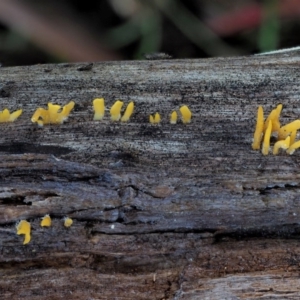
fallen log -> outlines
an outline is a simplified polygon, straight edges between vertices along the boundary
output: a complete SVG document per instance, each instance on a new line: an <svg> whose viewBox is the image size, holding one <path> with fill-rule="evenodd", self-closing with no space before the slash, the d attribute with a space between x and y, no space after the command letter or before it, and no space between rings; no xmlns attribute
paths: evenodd
<svg viewBox="0 0 300 300"><path fill-rule="evenodd" d="M300 187L299 163L300 153L263 156L260 151L253 151L251 147L257 108L261 104L268 113L279 103L283 103L282 124L297 119L300 111L298 82L300 59L297 51L278 55L193 60L177 60L44 65L0 69L0 109L23 109L23 113L14 123L0 123L0 299L59 299L63 297L78 299L252 299L264 298L297 299L300 295L299 281ZM107 111L103 121L93 121L92 99L104 96L107 109L118 99L135 102L135 112L128 123L112 122ZM48 101L63 105L72 100L76 102L74 110L64 124L39 127L31 122L31 117L37 107L46 107ZM191 124L169 124L170 113L185 104L189 106L193 115ZM23 237L16 234L15 222L25 219L31 223L31 242L23 246ZM161 113L162 121L159 125L149 124L149 114ZM40 227L40 219L47 214L52 217L52 226L48 228ZM73 225L69 228L62 226L65 215L73 219Z"/></svg>

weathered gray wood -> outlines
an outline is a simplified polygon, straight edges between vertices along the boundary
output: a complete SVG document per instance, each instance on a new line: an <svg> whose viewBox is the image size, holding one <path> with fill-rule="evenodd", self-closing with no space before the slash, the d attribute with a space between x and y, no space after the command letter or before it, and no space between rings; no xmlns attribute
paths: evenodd
<svg viewBox="0 0 300 300"><path fill-rule="evenodd" d="M96 63L92 67L84 68L85 64L67 64L9 68L0 68L0 110L6 107L13 110L23 107L24 113L15 123L0 125L0 288L2 299L59 299L66 296L75 299L221 299L258 299L264 297L286 299L299 299L298 278L300 250L298 246L300 209L299 172L300 151L291 156L285 154L264 156L251 149L257 107L262 104L267 113L279 103L284 105L281 119L283 124L299 117L299 60L298 52L271 56L186 60ZM104 97L108 108L118 99L135 101L136 109L130 123L111 123L108 112L102 122L93 121L92 100L97 97ZM37 107L46 107L47 101L64 104L71 100L77 102L74 111L65 124L39 127L31 123L30 118ZM168 121L170 112L183 104L188 104L193 113L192 123L171 125ZM27 245L22 245L23 238L16 235L15 224L20 219L30 220L32 227L32 241ZM53 218L53 227L46 229L39 226L40 218L47 213ZM161 112L163 119L159 126L149 125L149 113ZM68 229L64 228L62 218L67 215L74 219L74 225Z"/></svg>

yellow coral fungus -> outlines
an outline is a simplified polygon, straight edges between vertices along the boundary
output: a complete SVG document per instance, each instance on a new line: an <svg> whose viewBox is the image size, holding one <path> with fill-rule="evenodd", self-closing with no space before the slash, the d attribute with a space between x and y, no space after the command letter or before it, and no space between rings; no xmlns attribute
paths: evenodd
<svg viewBox="0 0 300 300"><path fill-rule="evenodd" d="M292 131L299 130L300 128L300 120L296 120L283 126L279 129L278 138L279 139L285 139Z"/></svg>
<svg viewBox="0 0 300 300"><path fill-rule="evenodd" d="M263 133L264 125L264 115L262 106L259 106L258 108L257 117L256 130L255 128L254 139L252 145L252 149L254 150L258 150L260 149L261 141Z"/></svg>
<svg viewBox="0 0 300 300"><path fill-rule="evenodd" d="M177 112L175 111L174 110L171 114L170 119L170 124L176 124L177 122Z"/></svg>
<svg viewBox="0 0 300 300"><path fill-rule="evenodd" d="M121 111L123 104L123 102L119 100L117 100L113 105L110 110L111 118L112 121L119 121L121 116Z"/></svg>
<svg viewBox="0 0 300 300"><path fill-rule="evenodd" d="M32 123L38 123L39 126L42 126L46 124L62 124L68 117L75 104L74 101L70 101L69 103L65 105L61 110L61 105L55 105L51 103L48 103L48 110L42 108L38 108L33 115L31 119Z"/></svg>
<svg viewBox="0 0 300 300"><path fill-rule="evenodd" d="M0 111L0 123L5 122L12 122L16 120L22 113L22 109L18 110L14 112L10 113L8 109L4 109L3 111Z"/></svg>
<svg viewBox="0 0 300 300"><path fill-rule="evenodd" d="M95 113L94 114L94 120L102 120L104 116L105 112L105 105L104 98L97 98L93 100L93 108Z"/></svg>
<svg viewBox="0 0 300 300"><path fill-rule="evenodd" d="M133 112L134 108L134 103L132 100L127 106L123 116L122 115L121 121L123 122L127 122L130 118Z"/></svg>
<svg viewBox="0 0 300 300"><path fill-rule="evenodd" d="M71 218L67 217L65 217L64 220L64 225L65 227L69 227L73 224L73 220Z"/></svg>
<svg viewBox="0 0 300 300"><path fill-rule="evenodd" d="M292 155L295 151L296 149L300 148L300 141L298 141L294 143L285 151L289 154Z"/></svg>
<svg viewBox="0 0 300 300"><path fill-rule="evenodd" d="M25 236L23 243L24 245L30 242L31 238L31 226L29 222L25 220L21 220L16 226L17 230L17 234L19 235L24 234Z"/></svg>
<svg viewBox="0 0 300 300"><path fill-rule="evenodd" d="M279 151L280 148L285 150L289 148L290 144L290 140L291 138L289 135L285 140L281 140L276 142L273 149L273 154L276 155L280 152Z"/></svg>
<svg viewBox="0 0 300 300"><path fill-rule="evenodd" d="M268 155L269 151L270 144L270 140L272 129L272 121L270 120L266 131L265 132L263 144L262 149L262 154L264 155Z"/></svg>
<svg viewBox="0 0 300 300"><path fill-rule="evenodd" d="M295 141L297 133L297 130L295 130L291 132L290 139L290 145L292 145Z"/></svg>
<svg viewBox="0 0 300 300"><path fill-rule="evenodd" d="M41 222L40 223L41 226L44 227L50 227L51 225L51 218L48 214L43 217Z"/></svg>
<svg viewBox="0 0 300 300"><path fill-rule="evenodd" d="M282 104L280 104L275 108L277 109L273 109L267 118L264 124L264 132L267 129L269 121L272 121L272 132L276 132L279 131L280 127L280 123L279 120L280 114L282 110Z"/></svg>
<svg viewBox="0 0 300 300"><path fill-rule="evenodd" d="M153 124L159 124L161 120L160 114L157 112L154 116L150 115L149 118L150 123Z"/></svg>
<svg viewBox="0 0 300 300"><path fill-rule="evenodd" d="M191 121L192 114L189 108L187 107L189 106L184 105L178 110L180 110L182 117L182 121L184 124L192 122Z"/></svg>

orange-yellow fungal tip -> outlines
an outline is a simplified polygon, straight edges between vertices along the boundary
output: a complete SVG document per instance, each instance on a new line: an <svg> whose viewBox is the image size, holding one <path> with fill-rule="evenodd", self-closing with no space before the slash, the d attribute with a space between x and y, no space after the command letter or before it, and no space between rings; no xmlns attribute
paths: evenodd
<svg viewBox="0 0 300 300"><path fill-rule="evenodd" d="M177 112L175 111L174 110L171 114L170 119L170 124L176 124L177 122Z"/></svg>
<svg viewBox="0 0 300 300"><path fill-rule="evenodd" d="M158 113L157 112L154 116L150 115L149 118L150 123L153 124L159 124L161 120L160 114Z"/></svg>
<svg viewBox="0 0 300 300"><path fill-rule="evenodd" d="M51 218L48 214L44 216L41 221L40 225L43 227L50 227L51 225Z"/></svg>
<svg viewBox="0 0 300 300"><path fill-rule="evenodd" d="M182 116L182 121L184 124L192 122L191 121L192 114L189 108L187 107L189 106L184 105L179 109Z"/></svg>
<svg viewBox="0 0 300 300"><path fill-rule="evenodd" d="M31 119L32 123L38 123L39 126L42 126L46 124L62 124L68 117L75 104L74 101L71 101L67 104L61 109L61 106L50 103L48 103L48 110L42 108L38 108L33 115Z"/></svg>
<svg viewBox="0 0 300 300"><path fill-rule="evenodd" d="M285 150L289 148L290 144L290 136L288 136L285 140L281 140L276 142L274 145L273 152L274 155L276 155L280 152L279 151L280 148Z"/></svg>
<svg viewBox="0 0 300 300"><path fill-rule="evenodd" d="M64 225L65 227L69 227L73 224L73 220L71 218L67 217L65 217L64 220Z"/></svg>
<svg viewBox="0 0 300 300"><path fill-rule="evenodd" d="M119 121L121 116L121 109L123 105L123 102L119 100L117 100L113 105L110 110L111 118L112 121Z"/></svg>
<svg viewBox="0 0 300 300"><path fill-rule="evenodd" d="M102 120L104 116L105 112L105 105L104 98L97 98L93 100L93 108L95 113L94 114L94 120Z"/></svg>
<svg viewBox="0 0 300 300"><path fill-rule="evenodd" d="M270 146L270 140L272 129L272 121L270 120L266 131L265 132L263 143L262 150L262 154L264 155L268 155Z"/></svg>
<svg viewBox="0 0 300 300"><path fill-rule="evenodd" d="M127 106L123 116L122 115L121 121L123 122L127 122L130 118L133 112L134 108L134 103L132 100Z"/></svg>
<svg viewBox="0 0 300 300"><path fill-rule="evenodd" d="M260 106L258 107L257 116L256 128L255 130L254 137L252 145L252 149L254 150L258 150L260 149L261 141L263 133L264 125L264 114L262 106Z"/></svg>
<svg viewBox="0 0 300 300"><path fill-rule="evenodd" d="M279 140L284 139L292 132L300 129L300 120L296 120L283 126L279 129L278 138Z"/></svg>
<svg viewBox="0 0 300 300"><path fill-rule="evenodd" d="M269 121L272 121L272 132L276 132L279 131L280 127L280 123L279 120L280 114L282 110L282 104L280 104L275 108L277 109L273 109L267 118L264 124L264 131L266 130L268 125Z"/></svg>
<svg viewBox="0 0 300 300"><path fill-rule="evenodd" d="M295 151L296 149L300 148L300 141L298 141L292 144L291 145L286 151L288 154L292 155Z"/></svg>
<svg viewBox="0 0 300 300"><path fill-rule="evenodd" d="M14 112L10 113L8 109L4 109L3 111L0 111L0 123L5 122L12 122L16 120L22 113L22 109L18 110Z"/></svg>
<svg viewBox="0 0 300 300"><path fill-rule="evenodd" d="M17 234L19 235L24 234L25 236L23 243L24 245L30 242L31 238L31 226L29 222L25 220L21 220L16 226L17 230Z"/></svg>

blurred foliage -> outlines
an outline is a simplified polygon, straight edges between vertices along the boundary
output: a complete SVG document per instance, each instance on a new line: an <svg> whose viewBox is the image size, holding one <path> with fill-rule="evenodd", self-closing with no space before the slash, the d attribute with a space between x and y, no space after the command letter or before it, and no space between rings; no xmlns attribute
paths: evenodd
<svg viewBox="0 0 300 300"><path fill-rule="evenodd" d="M241 55L250 54L299 45L300 39L297 34L299 27L300 3L294 0L266 0L262 1L248 0L237 1L229 0L225 1L217 0L112 0L92 1L66 0L62 2L58 0L47 1L28 0L24 1L10 0L10 6L22 16L18 19L7 19L1 3L0 22L0 62L5 66L67 61L118 59L143 59L145 53L164 52L169 54L176 58L196 58L216 56ZM59 52L60 41L66 41ZM41 26L32 25L28 20L33 20L32 24L41 24ZM52 29L58 36L49 34ZM40 31L35 30L37 26ZM76 48L81 49L76 52Z"/></svg>

